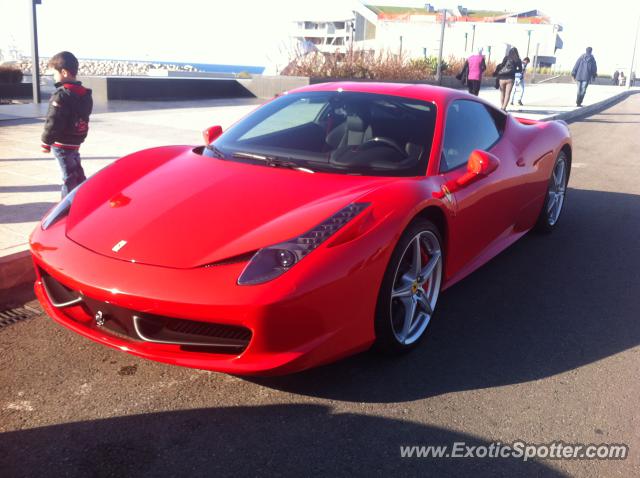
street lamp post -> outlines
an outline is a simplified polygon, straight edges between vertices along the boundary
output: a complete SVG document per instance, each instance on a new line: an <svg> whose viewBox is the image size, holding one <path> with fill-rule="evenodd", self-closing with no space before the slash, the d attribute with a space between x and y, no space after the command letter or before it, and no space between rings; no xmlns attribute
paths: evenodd
<svg viewBox="0 0 640 478"><path fill-rule="evenodd" d="M530 47L531 36L532 30L527 30L528 35L528 39L527 48L526 57L530 56L529 55Z"/></svg>
<svg viewBox="0 0 640 478"><path fill-rule="evenodd" d="M442 9L442 15L441 32L439 50L438 61L436 73L436 80L438 85L440 85L442 81L442 68L443 46L445 30L446 20L447 9Z"/></svg>
<svg viewBox="0 0 640 478"><path fill-rule="evenodd" d="M476 30L476 26L474 23L472 26L472 34L471 49L472 53L474 50L475 36Z"/></svg>
<svg viewBox="0 0 640 478"><path fill-rule="evenodd" d="M536 52L534 58L532 72L531 80L531 84L533 84L535 80L536 72L536 68L538 63L539 49L540 44L538 42L536 45Z"/></svg>
<svg viewBox="0 0 640 478"><path fill-rule="evenodd" d="M355 32L355 22L353 21L351 21L349 25L350 25L350 49L353 54L353 47Z"/></svg>
<svg viewBox="0 0 640 478"><path fill-rule="evenodd" d="M640 28L640 17L639 15L637 22L636 29L633 46L633 51L632 55L627 83L627 89L630 89L632 84L633 73L635 57L636 53L636 48L638 35L638 31Z"/></svg>
<svg viewBox="0 0 640 478"><path fill-rule="evenodd" d="M40 83L39 61L38 48L37 22L36 11L36 5L41 3L41 0L31 0L30 10L31 24L32 50L31 48L32 68L32 80L33 102L39 104L41 100Z"/></svg>

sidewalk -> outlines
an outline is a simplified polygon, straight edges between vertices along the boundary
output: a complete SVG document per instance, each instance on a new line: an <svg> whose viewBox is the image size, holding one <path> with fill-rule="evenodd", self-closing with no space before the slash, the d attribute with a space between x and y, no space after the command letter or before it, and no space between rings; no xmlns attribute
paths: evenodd
<svg viewBox="0 0 640 478"><path fill-rule="evenodd" d="M42 128L42 117L46 112L46 104L36 105L0 105L0 291L30 280L31 264L27 252L29 235L44 214L60 199L60 173L57 164L51 155L40 153L39 140ZM201 130L219 123L224 129L259 105L262 100L210 100L189 102L111 102L105 106L97 107L92 119L92 131L82 149L83 166L88 177L98 171L117 158L141 149L168 144L201 144ZM522 107L512 107L509 111L516 115L536 119L556 117L567 119L576 114L585 115L627 90L620 87L592 85L588 89L583 108L575 109L576 86L569 84L543 84L527 86ZM483 89L480 96L498 106L500 93L494 89Z"/></svg>
<svg viewBox="0 0 640 478"><path fill-rule="evenodd" d="M508 112L521 117L536 119L548 119L561 115L566 120L574 110L580 113L586 108L600 103L627 91L624 87L610 85L592 85L588 87L582 109L575 107L577 88L575 84L545 83L546 84L525 85L525 92L523 98L523 106L513 105L508 107ZM500 91L494 88L486 88L480 91L480 96L500 108ZM638 91L638 87L631 89Z"/></svg>

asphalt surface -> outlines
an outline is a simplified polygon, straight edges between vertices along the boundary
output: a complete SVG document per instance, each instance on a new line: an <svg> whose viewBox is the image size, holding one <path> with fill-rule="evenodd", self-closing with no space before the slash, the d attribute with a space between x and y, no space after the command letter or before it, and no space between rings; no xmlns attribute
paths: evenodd
<svg viewBox="0 0 640 478"><path fill-rule="evenodd" d="M97 345L53 323L43 315L0 328L0 476L166 476L359 475L380 476L640 476L640 421L637 410L640 391L640 134L640 95L634 95L604 112L572 124L574 161L565 208L557 230L551 236L528 235L490 263L442 295L429 336L414 353L392 360L366 353L329 366L288 377L252 380L149 362ZM625 461L478 459L400 459L400 445L435 445L507 443L517 440L533 443L627 443L631 454Z"/></svg>

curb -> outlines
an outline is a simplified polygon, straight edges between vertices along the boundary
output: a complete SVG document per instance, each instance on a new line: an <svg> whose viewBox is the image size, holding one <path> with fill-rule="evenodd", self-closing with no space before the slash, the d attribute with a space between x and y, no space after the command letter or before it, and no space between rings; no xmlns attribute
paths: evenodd
<svg viewBox="0 0 640 478"><path fill-rule="evenodd" d="M588 106L582 108L578 108L571 111L560 113L544 118L543 121L563 120L568 122L583 118L592 115L609 107L621 101L631 95L640 92L636 90L627 90L614 96Z"/></svg>
<svg viewBox="0 0 640 478"><path fill-rule="evenodd" d="M35 274L33 264L29 250L25 250L2 257L0 257L0 291L12 289L26 284L35 281Z"/></svg>

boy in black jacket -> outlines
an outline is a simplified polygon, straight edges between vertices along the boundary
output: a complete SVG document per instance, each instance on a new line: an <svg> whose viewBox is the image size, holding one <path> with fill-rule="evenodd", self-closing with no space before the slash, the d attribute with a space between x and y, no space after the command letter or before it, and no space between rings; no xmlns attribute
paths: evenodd
<svg viewBox="0 0 640 478"><path fill-rule="evenodd" d="M76 79L79 64L77 59L71 52L63 51L55 55L50 59L48 67L53 69L56 91L52 94L42 137L42 152L52 152L58 161L63 174L62 198L86 179L80 160L79 147L87 136L89 125L89 118L93 106L91 90L83 87Z"/></svg>

